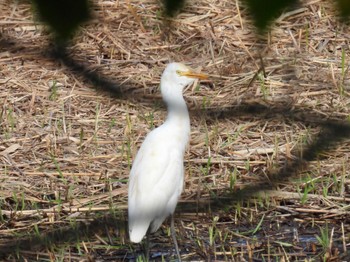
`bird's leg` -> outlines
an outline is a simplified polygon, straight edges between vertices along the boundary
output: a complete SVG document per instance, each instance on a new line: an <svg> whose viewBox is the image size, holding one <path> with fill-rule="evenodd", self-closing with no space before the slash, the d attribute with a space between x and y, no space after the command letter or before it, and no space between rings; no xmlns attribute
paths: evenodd
<svg viewBox="0 0 350 262"><path fill-rule="evenodd" d="M174 224L174 217L172 213L171 218L171 232L172 238L175 246L176 254L177 252L178 261L181 262L181 258L179 250L177 241L176 236L176 234Z"/></svg>
<svg viewBox="0 0 350 262"><path fill-rule="evenodd" d="M144 244L144 249L145 261L149 261L149 257L150 251L149 253L150 243L150 229L148 229L146 233L146 238Z"/></svg>

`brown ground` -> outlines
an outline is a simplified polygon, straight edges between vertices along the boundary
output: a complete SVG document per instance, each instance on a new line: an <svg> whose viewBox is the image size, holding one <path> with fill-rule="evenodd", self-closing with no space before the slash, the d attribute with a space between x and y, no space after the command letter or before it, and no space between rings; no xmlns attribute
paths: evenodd
<svg viewBox="0 0 350 262"><path fill-rule="evenodd" d="M266 40L258 39L244 9L232 1L207 0L190 2L185 11L171 21L169 29L162 19L159 6L153 1L96 1L93 21L83 27L69 51L69 55L58 58L54 55L47 31L33 20L29 4L7 0L0 3L0 207L0 251L2 259L32 261L131 261L142 252L139 245L130 244L126 233L127 183L131 162L145 135L163 122L166 114L158 89L160 75L168 61L181 61L212 76L212 81L203 81L186 91L185 96L191 111L192 130L190 146L185 156L186 175L184 192L176 214L176 227L183 260L287 261L307 260L350 261L350 163L350 126L349 27L338 22L331 1L305 1L304 5L281 16ZM166 224L152 238L151 255L157 260L173 258L173 247Z"/></svg>

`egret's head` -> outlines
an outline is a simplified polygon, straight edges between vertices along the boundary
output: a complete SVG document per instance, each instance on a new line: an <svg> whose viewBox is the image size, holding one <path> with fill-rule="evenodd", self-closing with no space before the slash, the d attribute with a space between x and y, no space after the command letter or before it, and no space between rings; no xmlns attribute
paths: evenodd
<svg viewBox="0 0 350 262"><path fill-rule="evenodd" d="M161 79L161 85L162 93L168 89L178 89L182 92L184 88L185 87L193 83L195 79L207 79L207 76L204 74L197 73L193 71L189 68L183 64L179 63L171 63L169 64L168 64L163 73Z"/></svg>

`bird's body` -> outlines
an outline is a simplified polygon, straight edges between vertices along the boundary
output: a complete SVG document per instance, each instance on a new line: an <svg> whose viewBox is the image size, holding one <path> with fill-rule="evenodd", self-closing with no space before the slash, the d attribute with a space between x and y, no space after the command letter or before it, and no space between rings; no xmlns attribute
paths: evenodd
<svg viewBox="0 0 350 262"><path fill-rule="evenodd" d="M194 79L203 75L191 73L185 65L177 63L172 63L167 66L161 78L161 92L168 109L168 115L165 123L152 131L147 135L136 156L130 173L128 199L129 230L130 240L133 242L140 242L146 234L148 230L155 232L169 215L173 214L183 188L184 174L184 167L183 163L186 146L189 140L190 130L190 120L186 104L182 94L184 87L192 83Z"/></svg>
<svg viewBox="0 0 350 262"><path fill-rule="evenodd" d="M183 158L185 145L180 149L171 135L175 133L172 129L173 124L164 124L158 129L156 129L147 136L139 151L134 163L135 168L132 169L129 190L135 192L129 195L129 226L130 238L132 242L140 242L145 235L150 225L150 232L155 232L160 226L167 216L174 212L178 199L182 191L183 185Z"/></svg>

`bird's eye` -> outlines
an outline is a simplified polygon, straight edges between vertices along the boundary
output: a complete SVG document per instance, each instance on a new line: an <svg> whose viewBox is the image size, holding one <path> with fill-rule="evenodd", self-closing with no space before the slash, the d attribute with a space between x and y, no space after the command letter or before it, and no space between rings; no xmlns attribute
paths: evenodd
<svg viewBox="0 0 350 262"><path fill-rule="evenodd" d="M181 71L180 70L176 70L176 72L180 77L181 75Z"/></svg>

